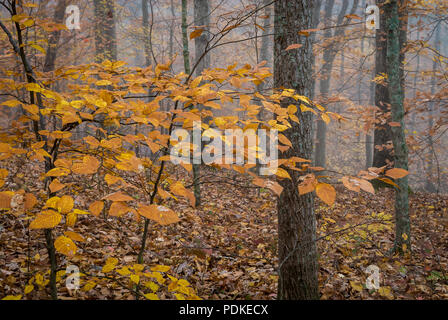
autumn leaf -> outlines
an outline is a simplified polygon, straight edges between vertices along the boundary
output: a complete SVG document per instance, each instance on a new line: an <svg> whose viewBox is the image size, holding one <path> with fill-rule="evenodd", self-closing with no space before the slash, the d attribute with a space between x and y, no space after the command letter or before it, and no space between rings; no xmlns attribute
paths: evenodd
<svg viewBox="0 0 448 320"><path fill-rule="evenodd" d="M79 234L75 232L70 231L66 231L65 233L64 231L64 235L75 241L81 242L85 242L85 241L84 237Z"/></svg>
<svg viewBox="0 0 448 320"><path fill-rule="evenodd" d="M54 179L49 186L51 192L54 193L55 193L63 189L66 185L61 183L58 179Z"/></svg>
<svg viewBox="0 0 448 320"><path fill-rule="evenodd" d="M123 192L120 191L106 196L102 199L104 200L119 201L133 201L134 199L128 195L123 193Z"/></svg>
<svg viewBox="0 0 448 320"><path fill-rule="evenodd" d="M58 201L56 205L57 210L61 213L63 214L67 214L68 213L72 210L74 206L74 202L73 198L67 195L63 195Z"/></svg>
<svg viewBox="0 0 448 320"><path fill-rule="evenodd" d="M331 206L335 202L336 196L336 191L332 185L325 183L318 183L316 186L316 195L324 202L328 205Z"/></svg>
<svg viewBox="0 0 448 320"><path fill-rule="evenodd" d="M202 34L204 30L204 28L199 28L195 29L192 33L191 31L189 38L190 36L190 40L194 39L202 35Z"/></svg>
<svg viewBox="0 0 448 320"><path fill-rule="evenodd" d="M102 211L104 207L104 202L102 201L94 201L96 202L91 203L89 207L89 211L95 216L99 216L99 215Z"/></svg>
<svg viewBox="0 0 448 320"><path fill-rule="evenodd" d="M164 206L152 204L148 206L146 205L140 206L138 209L138 213L144 217L154 221L162 225L167 225L179 222L180 220L176 213L170 209Z"/></svg>
<svg viewBox="0 0 448 320"><path fill-rule="evenodd" d="M285 51L294 50L292 49L297 49L303 46L302 44L292 44L288 46L285 50Z"/></svg>
<svg viewBox="0 0 448 320"><path fill-rule="evenodd" d="M74 255L76 252L77 248L75 244L70 238L64 236L60 236L55 240L54 245L56 250L62 254L63 254L70 257Z"/></svg>
<svg viewBox="0 0 448 320"><path fill-rule="evenodd" d="M406 170L401 168L392 168L394 169L387 170L385 174L386 175L394 179L400 179L405 177L410 173Z"/></svg>
<svg viewBox="0 0 448 320"><path fill-rule="evenodd" d="M48 211L44 211L37 216L36 219L31 222L29 228L32 229L50 229L56 227L60 222L62 218L62 216L58 213L52 210L46 210Z"/></svg>

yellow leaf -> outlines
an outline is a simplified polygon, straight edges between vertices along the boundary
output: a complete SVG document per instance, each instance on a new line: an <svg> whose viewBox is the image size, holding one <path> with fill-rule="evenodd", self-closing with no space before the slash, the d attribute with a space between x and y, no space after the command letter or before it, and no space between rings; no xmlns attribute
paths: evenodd
<svg viewBox="0 0 448 320"><path fill-rule="evenodd" d="M105 86L110 85L113 83L109 80L100 80L96 82L95 85L100 86Z"/></svg>
<svg viewBox="0 0 448 320"><path fill-rule="evenodd" d="M55 240L54 245L56 250L62 254L69 256L73 256L76 252L77 248L75 244L70 238L64 236L60 236Z"/></svg>
<svg viewBox="0 0 448 320"><path fill-rule="evenodd" d="M9 295L5 297L1 300L21 300L22 296L23 295L15 295L17 296L11 295Z"/></svg>
<svg viewBox="0 0 448 320"><path fill-rule="evenodd" d="M40 46L35 44L31 44L30 46L39 51L43 53L44 55L46 52L46 50ZM33 20L29 20L27 21L31 21Z"/></svg>
<svg viewBox="0 0 448 320"><path fill-rule="evenodd" d="M377 179L386 183L394 186L399 189L401 188L395 183L395 182L390 179L386 178L377 178Z"/></svg>
<svg viewBox="0 0 448 320"><path fill-rule="evenodd" d="M112 272L110 271L114 270L114 269L118 262L118 259L112 257L107 259L105 264L102 269L102 272L105 273Z"/></svg>
<svg viewBox="0 0 448 320"><path fill-rule="evenodd" d="M363 291L363 287L361 283L357 281L350 281L350 284L353 289L359 292L362 292Z"/></svg>
<svg viewBox="0 0 448 320"><path fill-rule="evenodd" d="M70 170L63 168L62 168L56 167L58 168L54 168L47 172L46 175L48 177L56 177L65 176L69 174L70 172Z"/></svg>
<svg viewBox="0 0 448 320"><path fill-rule="evenodd" d="M71 239L75 241L81 242L85 242L84 236L83 238L80 234L79 234L75 232L69 231L67 231L63 233L65 234L65 235Z"/></svg>
<svg viewBox="0 0 448 320"><path fill-rule="evenodd" d="M144 294L145 297L149 300L160 300L158 296L154 293L150 293L148 294Z"/></svg>
<svg viewBox="0 0 448 320"><path fill-rule="evenodd" d="M276 175L282 178L286 178L291 179L291 178L288 172L285 170L281 168L277 168L276 173Z"/></svg>
<svg viewBox="0 0 448 320"><path fill-rule="evenodd" d="M384 287L381 287L378 291L378 292L380 295L389 299L394 299L391 288L388 286Z"/></svg>
<svg viewBox="0 0 448 320"><path fill-rule="evenodd" d="M144 283L145 287L146 287L150 289L154 292L155 292L159 289L159 285L158 285L155 283L151 281L148 281Z"/></svg>
<svg viewBox="0 0 448 320"><path fill-rule="evenodd" d="M34 285L30 284L29 284L25 286L24 293L27 294L33 291L34 287Z"/></svg>
<svg viewBox="0 0 448 320"><path fill-rule="evenodd" d="M327 124L329 124L331 120L329 116L325 113L322 113L321 116L322 120Z"/></svg>
<svg viewBox="0 0 448 320"><path fill-rule="evenodd" d="M87 282L82 289L82 290L86 292L91 290L92 289L96 286L96 283L92 280L91 280L87 281Z"/></svg>
<svg viewBox="0 0 448 320"><path fill-rule="evenodd" d="M104 178L104 179L109 186L114 184L120 181L122 181L122 178L110 175L111 174L106 174Z"/></svg>
<svg viewBox="0 0 448 320"><path fill-rule="evenodd" d="M336 191L333 186L330 185L326 183L318 183L316 187L316 193L319 198L328 205L331 206L334 202L336 198Z"/></svg>
<svg viewBox="0 0 448 320"><path fill-rule="evenodd" d="M77 215L73 212L71 212L66 215L66 225L70 227L73 227L75 224L77 220Z"/></svg>
<svg viewBox="0 0 448 320"><path fill-rule="evenodd" d="M36 217L36 219L31 222L29 228L32 229L50 229L56 227L60 222L62 218L62 216L58 213L52 210L48 210L43 212Z"/></svg>
<svg viewBox="0 0 448 320"><path fill-rule="evenodd" d="M140 280L140 277L138 275L134 274L133 274L130 276L130 280L136 284L138 284Z"/></svg>
<svg viewBox="0 0 448 320"><path fill-rule="evenodd" d="M74 204L74 200L70 196L64 195L58 201L56 205L56 207L60 213L65 214L69 213L73 208Z"/></svg>

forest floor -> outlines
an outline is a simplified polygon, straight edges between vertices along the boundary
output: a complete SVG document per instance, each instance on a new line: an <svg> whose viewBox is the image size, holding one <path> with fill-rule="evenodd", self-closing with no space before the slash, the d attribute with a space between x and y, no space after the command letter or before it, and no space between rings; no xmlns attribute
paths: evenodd
<svg viewBox="0 0 448 320"><path fill-rule="evenodd" d="M412 255L405 257L388 255L394 241L393 212L393 189L379 190L376 195L357 193L339 188L335 205L329 207L316 199L316 213L318 222L317 241L319 256L319 282L322 299L448 299L448 211L448 197L417 193L410 195L412 227ZM182 222L170 226L162 227L151 224L144 259L146 265L171 265L171 274L189 281L201 299L275 299L277 287L276 258L277 234L276 200L270 191L253 187L246 181L233 179L231 175L216 176L214 172L210 174L222 182L203 184L202 205L194 209L184 200L169 202L169 206L179 214ZM134 263L140 246L141 228L131 217L118 219L108 217L80 216L75 230L88 240L78 245L78 254L70 263L64 259L60 261L62 268L74 262L84 270L101 270L107 257L113 256L126 263ZM8 214L0 214L0 297L16 294L23 294L23 289L31 274L48 271L48 256L45 249L43 231L28 232L24 222ZM128 289L107 284L99 285L88 291L69 292L63 285L58 284L60 299L134 299ZM364 270L370 265L377 265L379 269L381 288L368 290L365 284L369 274ZM80 193L75 202L81 209L92 201L99 198L92 189L87 192ZM48 288L26 294L27 299L48 299Z"/></svg>

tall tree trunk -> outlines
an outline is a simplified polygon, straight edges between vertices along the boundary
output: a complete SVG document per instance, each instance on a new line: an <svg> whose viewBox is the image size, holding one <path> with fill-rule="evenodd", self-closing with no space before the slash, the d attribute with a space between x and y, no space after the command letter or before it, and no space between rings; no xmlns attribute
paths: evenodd
<svg viewBox="0 0 448 320"><path fill-rule="evenodd" d="M279 264L278 299L319 299L318 280L318 270L316 241L316 223L313 206L314 202L312 194L299 195L297 187L300 173L290 170L291 180L283 179L280 183L284 189L277 202L278 216L278 236ZM275 4L274 59L274 86L277 88L282 86L295 89L299 95L310 96L313 84L312 73L312 47L311 38L299 35L297 31L311 29L313 25L314 0L277 0ZM292 141L293 148L287 151L285 157L297 156L310 159L312 155L312 119L310 113L302 113L298 107L297 116L300 121L300 126L292 121L292 128L283 133ZM284 51L288 46L296 43L302 44L302 47L296 50ZM298 104L295 100L282 100L282 106L286 107L291 103Z"/></svg>
<svg viewBox="0 0 448 320"><path fill-rule="evenodd" d="M265 67L272 67L271 57L271 53L270 51L272 46L271 42L271 38L272 37L268 36L269 32L269 27L272 20L271 17L272 6L267 4L273 2L270 0L263 0L263 5L265 5L264 14L265 18L263 24L263 29L264 29L262 34L261 45L258 63L265 61L267 62ZM261 120L266 120L268 116L266 111L262 107L257 117ZM266 83L263 82L257 86L257 92L263 93L266 87ZM258 41L258 39L255 40Z"/></svg>
<svg viewBox="0 0 448 320"><path fill-rule="evenodd" d="M194 0L194 24L198 27L204 28L204 30L200 36L195 38L195 64L196 68L195 71L197 76L200 76L204 70L210 67L210 56L207 52L204 56L205 51L206 52L209 40L210 11L209 8L209 0ZM193 164L193 179L195 200L198 207L201 203L200 176L200 164ZM204 122L208 123L211 118L205 117ZM204 106L200 106L199 110L205 110Z"/></svg>
<svg viewBox="0 0 448 320"><path fill-rule="evenodd" d="M404 107L404 74L403 70L405 37L403 37L403 30L407 30L407 0L390 0L385 7L385 12L389 13L386 26L387 34L387 57L386 62L391 109L391 113L392 121L400 123L400 126L393 126L391 130L394 149L394 167L399 168L408 169L408 152L405 134ZM408 189L408 176L395 180L399 187L396 191L395 206L395 220L396 226L394 250L402 253L411 249L410 244L410 227Z"/></svg>
<svg viewBox="0 0 448 320"><path fill-rule="evenodd" d="M152 62L152 50L151 43L152 45L151 37L151 33L149 21L148 5L148 1L152 1L150 0L142 0L141 4L142 6L142 24L143 30L144 44L145 60L146 66L150 66Z"/></svg>
<svg viewBox="0 0 448 320"><path fill-rule="evenodd" d="M59 42L61 33L61 30L57 30L52 32L49 38L48 43L44 65L43 72L49 72L54 70L58 47ZM54 14L54 22L57 23L62 24L65 13L66 5L66 0L59 0L56 7Z"/></svg>
<svg viewBox="0 0 448 320"><path fill-rule="evenodd" d="M187 28L188 27L187 22L188 9L187 6L187 0L182 0L182 23L181 27L182 31L183 53L184 66L184 70L186 74L190 74L190 56L188 39Z"/></svg>
<svg viewBox="0 0 448 320"><path fill-rule="evenodd" d="M331 73L336 55L341 48L339 44L333 42L326 46L323 55L322 79L320 81L320 89L321 99L327 99L329 94L331 81ZM317 134L315 156L315 164L319 167L326 167L326 137L327 125L321 120L317 120ZM334 37L340 37L344 35L345 28L342 24L346 16L349 3L348 0L343 0L342 6L339 14L337 20L338 29L334 33ZM325 26L328 27L334 5L334 0L327 0L325 8ZM357 9L359 0L354 0L350 13L351 16ZM332 34L331 29L329 28L325 30L324 37L327 39L331 38Z"/></svg>
<svg viewBox="0 0 448 320"><path fill-rule="evenodd" d="M115 15L115 11L114 0L94 0L95 22L95 45L96 51L95 62L101 62L105 60L117 60L117 45L116 38Z"/></svg>
<svg viewBox="0 0 448 320"><path fill-rule="evenodd" d="M381 83L376 83L375 90L375 104L377 108L374 132L374 148L373 167L381 167L393 161L393 157L390 148L387 147L392 139L391 134L391 128L388 123L390 122L390 104L389 91L385 80ZM375 67L375 77L384 76L387 72L387 65L386 61L387 49L387 26L386 24L389 13L384 6L385 0L377 0L377 4L380 8L380 29L376 31L376 44Z"/></svg>
<svg viewBox="0 0 448 320"><path fill-rule="evenodd" d="M434 97L436 90L437 82L437 78L436 76L438 67L437 58L434 56L433 61L431 83L431 96L433 101L430 102L428 106L428 122L427 135L429 147L428 163L426 172L426 176L425 189L429 192L433 193L439 190L437 189L432 181L434 162L434 146L432 134L432 130L434 125L434 121L435 105ZM441 46L440 41L440 34L441 24L439 23L436 28L435 35L435 49L438 54Z"/></svg>

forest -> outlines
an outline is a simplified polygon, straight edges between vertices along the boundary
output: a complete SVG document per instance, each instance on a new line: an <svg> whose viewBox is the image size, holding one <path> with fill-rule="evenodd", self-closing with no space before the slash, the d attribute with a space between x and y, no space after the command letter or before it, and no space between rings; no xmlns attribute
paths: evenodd
<svg viewBox="0 0 448 320"><path fill-rule="evenodd" d="M448 40L448 1L439 0L0 0L0 300L448 300L448 140Z"/></svg>

